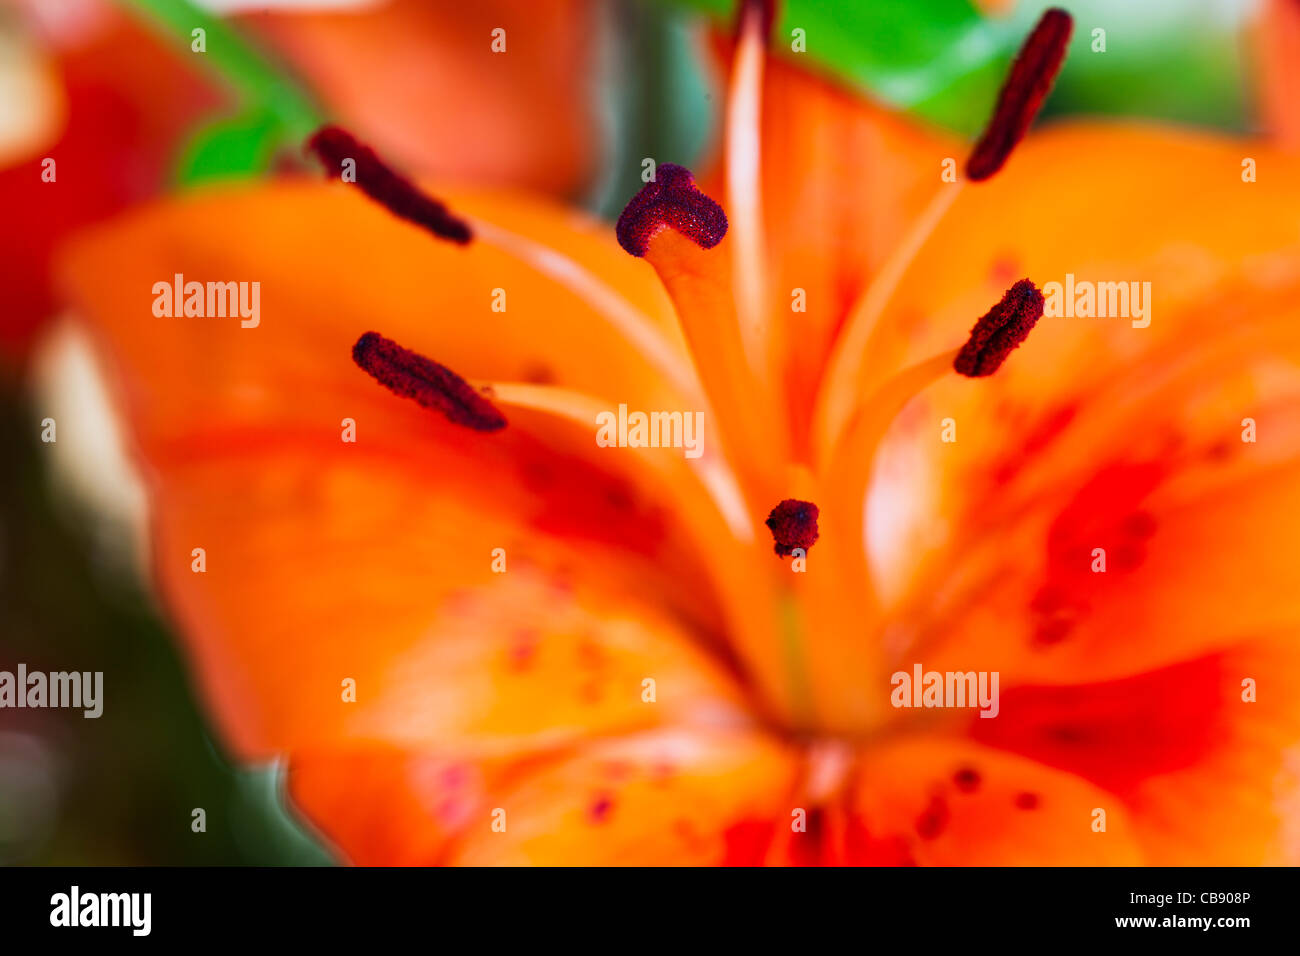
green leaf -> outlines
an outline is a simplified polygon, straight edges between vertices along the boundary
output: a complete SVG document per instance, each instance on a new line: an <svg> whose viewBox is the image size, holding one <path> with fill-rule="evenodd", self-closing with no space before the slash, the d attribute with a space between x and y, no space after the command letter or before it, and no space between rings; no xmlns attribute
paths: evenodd
<svg viewBox="0 0 1300 956"><path fill-rule="evenodd" d="M122 0L128 6L136 8L143 18L231 87L241 103L241 112L233 118L222 119L201 130L184 150L175 177L179 184L188 185L212 179L254 175L266 169L280 144L287 141L300 142L324 123L319 111L309 95L231 25L194 5L190 0ZM194 48L201 30L203 43L201 51Z"/></svg>
<svg viewBox="0 0 1300 956"><path fill-rule="evenodd" d="M228 119L220 120L203 127L183 150L176 174L177 184L187 186L216 179L244 178L259 175L267 169L285 136L285 130L280 121L269 112L256 110Z"/></svg>
<svg viewBox="0 0 1300 956"><path fill-rule="evenodd" d="M774 30L773 47L795 62L807 57L810 70L820 68L890 104L957 131L970 134L978 131L1003 79L1007 65L1022 39L1020 31L1004 21L983 18L969 0L910 0L906 2L832 2L828 0L788 0L780 7L780 18ZM735 6L732 0L676 0L687 6L729 21ZM806 53L791 50L795 30L802 30Z"/></svg>
<svg viewBox="0 0 1300 956"><path fill-rule="evenodd" d="M1043 10L1060 0L1021 0L1007 17L983 17L969 0L784 0L773 38L773 49L795 63L803 57L809 69L819 70L897 107L968 136L976 134L986 120L1013 56ZM1188 16L1186 0L1076 0L1068 5L1077 23L1065 67L1046 106L1044 116L1076 113L1144 116L1242 130L1249 114L1248 70L1242 58L1241 28L1251 19L1249 5L1220 5L1202 16ZM728 25L734 16L735 0L663 0L675 7L708 13ZM790 52L791 30L805 30L807 53ZM1101 28L1107 33L1107 52L1093 50L1093 30Z"/></svg>
<svg viewBox="0 0 1300 956"><path fill-rule="evenodd" d="M321 125L321 118L310 97L287 75L279 69L227 22L203 10L188 0L124 0L129 5L135 7L160 29L174 38L185 50L231 85L245 103L273 113L294 135L304 136ZM198 29L204 33L204 52L194 52L192 37Z"/></svg>

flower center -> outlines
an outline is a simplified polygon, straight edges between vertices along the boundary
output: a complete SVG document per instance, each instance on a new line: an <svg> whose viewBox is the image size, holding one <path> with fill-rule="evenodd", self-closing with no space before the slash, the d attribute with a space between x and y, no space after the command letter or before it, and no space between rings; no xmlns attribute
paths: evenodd
<svg viewBox="0 0 1300 956"><path fill-rule="evenodd" d="M344 130L327 126L309 140L308 150L391 212L441 239L464 245L475 239L501 248L583 296L669 379L715 416L720 449L697 463L673 465L705 491L736 540L749 545L761 509L777 501L765 520L780 559L825 538L816 565L791 569L754 556L747 587L727 596L737 657L753 662L755 690L793 727L859 734L884 722L886 708L861 689L888 681L881 642L844 634L845 628L879 628L886 617L867 563L864 504L878 447L898 413L916 394L945 374L988 377L1025 339L1043 313L1044 297L1028 278L1017 282L975 323L965 344L899 371L870 370L867 363L884 310L903 275L964 185L946 185L872 279L847 319L823 377L812 434L818 435L813 464L797 464L791 449L779 328L767 299L767 261L760 168L762 75L771 5L748 1L741 6L735 64L728 94L726 181L727 210L697 188L689 170L666 162L628 203L614 229L619 244L631 255L645 259L658 273L676 310L695 365L688 369L616 291L558 251L541 249L489 222L469 222L417 188ZM440 364L368 331L352 349L355 362L383 386L476 431L503 429L507 419L488 399L550 413L590 426L599 398L548 385L470 382ZM1038 113L1063 62L1073 25L1069 13L1047 10L1022 47L983 134L966 162L966 181L976 184L1000 171ZM774 649L784 663L785 677L760 662Z"/></svg>

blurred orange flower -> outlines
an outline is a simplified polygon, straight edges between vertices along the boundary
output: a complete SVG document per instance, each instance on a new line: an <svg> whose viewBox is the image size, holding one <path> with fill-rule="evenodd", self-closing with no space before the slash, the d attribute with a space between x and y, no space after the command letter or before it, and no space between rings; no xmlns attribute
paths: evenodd
<svg viewBox="0 0 1300 956"><path fill-rule="evenodd" d="M361 863L625 863L1216 864L1296 861L1300 679L1292 571L1300 538L1296 475L1300 168L1265 144L1128 125L1071 122L1030 137L988 182L946 182L958 145L764 55L762 10L747 3L731 64L722 168L699 193L683 170L664 166L624 213L618 246L608 227L521 192L475 189L420 196L339 131L315 142L332 177L339 158L357 160L356 185L289 182L209 191L144 209L77 242L64 263L70 293L101 339L151 492L156 574L225 738L242 760L288 754L293 800L349 860ZM1044 289L1067 278L1151 282L1144 327L1125 318L1043 317L1024 348L990 378L951 373L963 333L1024 275ZM1045 94L1064 42L1054 13L1022 56L967 179L999 166ZM591 440L598 417L621 407L706 413L700 458L673 448L608 449ZM215 317L148 318L148 289L186 279L261 282L261 322ZM892 707L896 677L916 670L1000 675L995 719L969 708ZM981 372L1008 317L1031 323L1026 296L980 320ZM359 186L404 218L469 243L437 241L356 194ZM1244 182L1243 157L1266 173Z"/></svg>
<svg viewBox="0 0 1300 956"><path fill-rule="evenodd" d="M572 195L587 185L598 169L599 146L595 91L591 79L597 66L599 11L593 0L545 0L521 4L513 0L475 0L473 4L424 0L389 0L357 9L309 12L260 8L243 13L236 20L292 64L339 121L409 169L427 175L464 179L479 183L521 185L559 195ZM505 56L494 52L490 41L496 28L504 30Z"/></svg>
<svg viewBox="0 0 1300 956"><path fill-rule="evenodd" d="M483 0L472 6L416 0L383 0L353 9L321 11L263 3L233 20L271 53L284 58L327 108L418 171L486 183L514 183L567 196L592 177L598 154L596 104L587 87L596 52L590 40L596 15L592 0L557 0L523 5L502 0ZM159 35L143 14L127 14L105 0L0 0L0 13L8 12L23 43L21 59L0 47L0 71L11 78L13 101L40 120L15 131L0 128L0 202L17 228L8 229L0 249L8 306L0 322L0 353L21 357L56 304L47 268L53 247L69 233L166 191L181 148L205 117L232 106L228 92L199 66L190 50ZM507 57L493 56L488 43L492 27L506 23L520 38ZM40 77L51 91L49 104L27 90ZM56 181L41 179L48 159L55 160Z"/></svg>
<svg viewBox="0 0 1300 956"><path fill-rule="evenodd" d="M97 1L68 5L70 15L55 18L56 6L45 7L44 33L13 33L11 42L23 44L48 75L55 106L33 97L16 97L14 102L42 115L44 122L39 137L8 143L0 152L0 201L10 225L0 242L6 297L6 312L0 322L0 353L18 357L26 352L37 328L58 304L50 283L49 260L56 244L77 227L106 218L159 191L180 137L203 112L220 104L220 97L181 58L139 24ZM15 10L27 5L5 0ZM2 68L13 70L12 60Z"/></svg>

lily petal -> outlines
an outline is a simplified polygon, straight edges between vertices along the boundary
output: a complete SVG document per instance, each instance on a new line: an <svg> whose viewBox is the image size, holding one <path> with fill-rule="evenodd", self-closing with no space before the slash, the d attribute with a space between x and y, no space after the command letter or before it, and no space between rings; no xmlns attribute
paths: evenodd
<svg viewBox="0 0 1300 956"><path fill-rule="evenodd" d="M768 59L762 95L762 187L770 281L769 289L778 340L786 343L785 382L797 447L806 452L806 431L823 368L846 315L868 281L943 183L939 180L944 158L960 157L962 147L948 135L926 129L869 100L774 57ZM805 292L806 311L792 311L795 289Z"/></svg>
<svg viewBox="0 0 1300 956"><path fill-rule="evenodd" d="M1136 865L1143 861L1125 812L1109 794L1077 777L1027 759L956 739L937 736L910 737L864 753L857 775L851 833L868 834L877 845L891 838L905 844L913 860L920 865L1110 865ZM1092 831L1093 809L1110 807L1104 833ZM972 783L960 788L953 778L969 773ZM849 863L860 852L851 841ZM871 845L859 836L858 845Z"/></svg>
<svg viewBox="0 0 1300 956"><path fill-rule="evenodd" d="M980 741L1071 772L1096 784L1120 800L1145 861L1154 865L1293 865L1300 856L1293 820L1300 789L1300 708L1297 704L1297 649L1290 629L1284 634L1241 644L1231 650L1118 681L1069 687L1021 687L1003 692L999 717L973 720L975 737Z"/></svg>
<svg viewBox="0 0 1300 956"><path fill-rule="evenodd" d="M794 767L787 750L758 736L723 732L701 733L667 730L602 743L529 775L494 799L504 812L505 832L492 832L490 816L466 832L448 862L472 865L534 864L595 865L699 865L725 863L736 850L736 835L748 820L785 816Z"/></svg>
<svg viewBox="0 0 1300 956"><path fill-rule="evenodd" d="M574 193L590 180L598 150L594 98L587 94L586 81L596 67L598 9L590 0L558 0L522 5L504 0L482 0L471 6L428 0L394 0L359 11L248 11L239 18L285 56L335 111L339 120L406 167L427 175L473 178L475 182L524 185L554 193ZM493 50L496 29L504 30L505 53Z"/></svg>
<svg viewBox="0 0 1300 956"><path fill-rule="evenodd" d="M1199 140L1128 130L1110 131L1113 147L1089 156L1090 176L1070 174L1083 131L1061 130L1027 144L1031 160L1016 165L1014 189L997 195L998 181L967 190L898 291L881 347L902 359L951 342L980 307L968 288L984 288L985 305L1006 278L998 269L1060 283L1069 272L1093 281L1150 281L1155 315L1149 327L1133 327L1131 318L1044 317L1025 346L994 377L978 382L947 378L913 401L895 423L877 463L868 517L872 565L885 593L899 600L894 617L910 622L904 646L997 654L999 665L1037 680L1094 679L1138 673L1261 634L1297 618L1285 581L1294 559L1281 532L1300 510L1285 475L1300 452L1300 436L1285 412L1300 391L1300 336L1295 335L1294 292L1300 280L1300 228L1275 210L1300 203L1300 192L1284 173L1262 193L1240 180L1238 151ZM1111 231L1095 212L1112 202L1135 209L1168 209L1175 241L1154 240L1150 232ZM986 249L954 234L953 223L973 216L988 224L971 232ZM1049 231L1033 229L1032 205L1061 210ZM1109 183L1048 203L1061 182ZM1244 418L1263 424L1266 440L1242 442ZM942 441L943 422L952 420L957 441ZM1105 550L1106 571L1094 570L1095 549ZM1136 628L1146 636L1136 646L1122 638Z"/></svg>
<svg viewBox="0 0 1300 956"><path fill-rule="evenodd" d="M744 559L705 561L709 540L736 559L703 492L656 487L631 454L597 448L589 435L540 414L519 413L503 433L487 437L464 433L378 388L350 362L351 344L372 322L462 369L511 379L543 362L553 373L649 409L682 407L646 364L584 301L490 247L451 248L385 216L343 187L300 185L279 189L229 190L154 208L99 231L68 253L68 283L102 337L153 488L158 570L165 595L194 641L206 689L241 752L256 755L343 739L506 749L661 721L734 701L735 686L717 638L724 630L714 571L743 580ZM178 272L194 280L255 280L265 286L260 323L243 329L238 317L151 317L148 290ZM664 317L668 302L618 248L540 207L525 205L506 225L523 236L558 228L567 253L607 276L633 272L623 292ZM665 707L640 699L646 678L665 681ZM494 200L461 198L474 215L487 218ZM358 703L340 704L340 682L357 680ZM492 289L508 289L508 312L491 312ZM207 571L190 570L195 547L207 550ZM340 440L345 417L357 424L357 443ZM509 572L491 571L495 548L504 548Z"/></svg>
<svg viewBox="0 0 1300 956"><path fill-rule="evenodd" d="M738 709L735 681L697 642L689 618L707 635L710 622L681 607L675 612L644 596L671 593L662 573L634 549L656 539L656 519L622 497L625 493L574 458L567 463L522 435L484 459L452 437L401 450L344 445L335 438L277 432L212 434L153 460L154 563L161 591L191 645L205 693L239 754L253 758L332 744L380 743L439 748L450 755L513 752L694 716L704 720ZM580 505L550 493L563 487L582 498ZM203 547L205 568L196 574L191 555Z"/></svg>

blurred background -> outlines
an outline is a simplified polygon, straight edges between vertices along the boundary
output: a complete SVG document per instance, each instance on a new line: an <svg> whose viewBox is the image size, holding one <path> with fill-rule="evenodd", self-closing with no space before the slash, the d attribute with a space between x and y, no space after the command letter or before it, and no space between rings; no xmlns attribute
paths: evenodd
<svg viewBox="0 0 1300 956"><path fill-rule="evenodd" d="M88 370L68 360L48 263L65 237L147 199L221 179L275 176L300 163L300 143L322 121L340 122L410 173L525 186L559 196L611 219L638 187L641 156L693 166L715 141L719 78L708 69L708 32L727 28L732 0L298 0L276 3L230 0L0 0L0 620L0 670L84 670L110 672L103 717L87 721L78 710L0 709L0 864L325 864L333 859L285 803L279 767L234 767L215 743L193 696L185 662L141 574L143 499L113 446L114 422L99 422L94 443L42 442L42 419L97 404ZM1266 123L1255 108L1262 0L1096 0L1064 4L1077 18L1072 51L1043 120L1066 114L1138 116L1250 134ZM1046 4L960 0L784 0L777 35L806 30L804 65L939 126L973 136L982 125L1013 52ZM539 40L480 70L494 26ZM191 811L206 811L206 833L191 831ZM57 186L41 180L51 158L57 163Z"/></svg>

